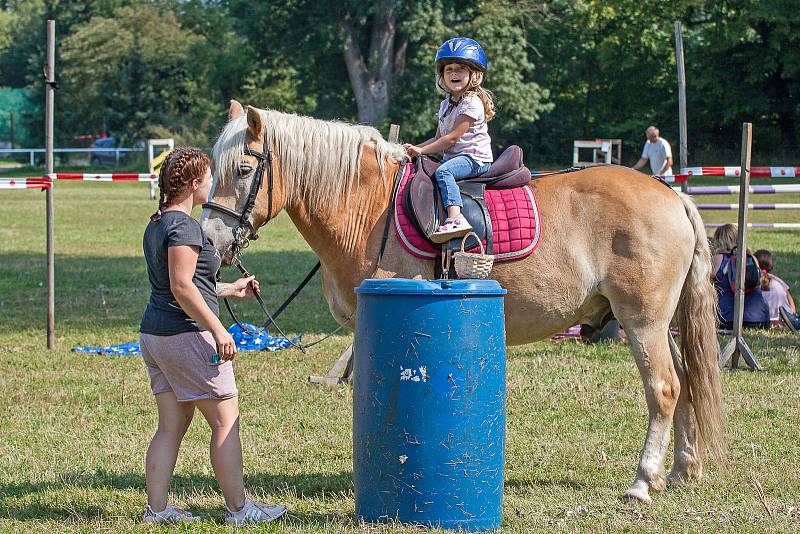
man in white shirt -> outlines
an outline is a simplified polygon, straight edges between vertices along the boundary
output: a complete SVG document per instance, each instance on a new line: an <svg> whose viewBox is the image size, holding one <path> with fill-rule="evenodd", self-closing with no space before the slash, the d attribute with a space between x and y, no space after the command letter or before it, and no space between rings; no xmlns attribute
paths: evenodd
<svg viewBox="0 0 800 534"><path fill-rule="evenodd" d="M646 136L648 140L645 143L641 157L632 168L637 171L644 166L649 159L653 176L673 176L672 167L672 154L670 144L664 139L659 136L659 130L654 126L649 126L646 131Z"/></svg>

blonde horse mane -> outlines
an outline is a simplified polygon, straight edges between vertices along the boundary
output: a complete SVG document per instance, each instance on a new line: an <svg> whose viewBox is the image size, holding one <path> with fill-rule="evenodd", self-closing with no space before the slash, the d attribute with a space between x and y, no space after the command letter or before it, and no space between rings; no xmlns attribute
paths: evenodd
<svg viewBox="0 0 800 534"><path fill-rule="evenodd" d="M326 121L270 110L259 110L264 124L266 141L273 149L285 182L288 203L301 194L312 211L320 206L335 207L342 198L347 198L358 181L360 162L364 145L374 147L381 175L385 177L385 166L384 161L387 156L398 162L405 161L406 155L401 145L387 142L375 128L362 125L351 125L338 121ZM225 177L234 175L243 155L247 128L247 118L245 114L229 120L213 147L214 180L221 180L224 185Z"/></svg>

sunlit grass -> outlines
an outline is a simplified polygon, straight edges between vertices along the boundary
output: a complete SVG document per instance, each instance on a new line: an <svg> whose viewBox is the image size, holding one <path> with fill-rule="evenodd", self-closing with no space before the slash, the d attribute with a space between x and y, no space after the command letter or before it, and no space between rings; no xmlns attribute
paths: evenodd
<svg viewBox="0 0 800 534"><path fill-rule="evenodd" d="M143 455L157 418L140 358L118 358L71 353L71 346L134 341L148 292L140 235L153 208L145 184L97 184L59 183L56 192L56 285L57 351L44 350L44 198L39 191L0 191L0 385L5 397L0 412L0 531L98 532L152 531L139 523L145 502ZM798 339L785 330L748 334L747 339L766 371L724 373L731 462L726 472L711 464L702 482L656 495L652 505L626 505L618 497L634 475L647 424L642 385L627 346L540 342L509 350L506 485L503 521L506 532L565 531L796 531L800 529L800 400ZM267 532L361 532L367 529L354 521L350 387L327 391L307 384L307 375L323 373L351 338L336 336L307 352L243 353L237 357L247 487L252 495L289 504L290 516L279 524L252 529ZM316 258L282 215L246 253L247 267L260 275L273 308L294 288ZM197 420L185 438L173 487L174 501L207 518L193 530L223 532L222 500L208 461L208 427ZM317 278L285 314L284 328L312 337L335 329ZM772 248L780 272L797 292L800 270L799 233L758 231L751 233L750 248ZM406 532L402 526L371 527L373 532ZM245 318L258 317L253 304L240 307ZM755 486L764 488L763 503Z"/></svg>

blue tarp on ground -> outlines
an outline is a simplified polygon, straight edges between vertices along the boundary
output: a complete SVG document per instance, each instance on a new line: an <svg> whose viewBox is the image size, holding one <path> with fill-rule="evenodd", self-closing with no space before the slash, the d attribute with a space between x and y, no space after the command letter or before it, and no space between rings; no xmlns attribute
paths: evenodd
<svg viewBox="0 0 800 534"><path fill-rule="evenodd" d="M291 342L297 342L300 336L290 340L280 337L273 337L266 330L256 335L245 332L236 324L232 324L228 329L235 341L238 351L254 351L265 350L273 352L291 346ZM141 355L140 347L138 342L129 342L105 347L97 347L89 346L72 348L73 352L91 353L118 356L134 356ZM242 323L249 331L258 331L258 327L248 323Z"/></svg>

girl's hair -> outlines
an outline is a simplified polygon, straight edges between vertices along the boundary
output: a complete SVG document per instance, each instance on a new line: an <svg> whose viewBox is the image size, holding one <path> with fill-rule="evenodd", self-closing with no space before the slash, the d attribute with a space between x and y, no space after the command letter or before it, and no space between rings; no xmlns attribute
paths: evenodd
<svg viewBox="0 0 800 534"><path fill-rule="evenodd" d="M480 86L482 85L484 74L474 67L468 64L455 61L448 63L442 64L436 73L436 85L438 90L446 94L449 94L443 83L443 75L444 69L448 64L457 63L468 69L470 73L469 89L464 93L464 97L476 95L482 102L487 123L495 117L495 111L494 96L492 92Z"/></svg>
<svg viewBox="0 0 800 534"><path fill-rule="evenodd" d="M757 250L754 255L758 262L761 269L761 291L768 291L771 278L771 273L774 266L772 253L765 249Z"/></svg>
<svg viewBox="0 0 800 534"><path fill-rule="evenodd" d="M716 229L713 236L715 247L713 251L714 254L730 254L737 245L738 233L737 225L733 224L724 224Z"/></svg>
<svg viewBox="0 0 800 534"><path fill-rule="evenodd" d="M175 201L177 197L185 192L194 179L202 179L205 172L210 166L210 159L201 149L190 147L174 149L164 161L160 169L158 182L160 193L158 209L151 217L152 222L161 219L162 210Z"/></svg>

